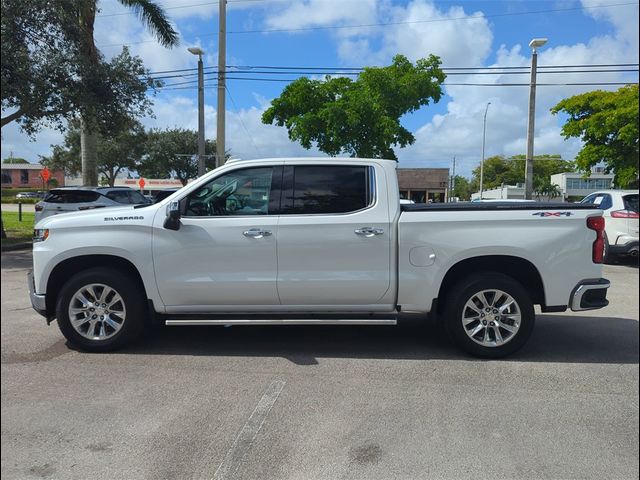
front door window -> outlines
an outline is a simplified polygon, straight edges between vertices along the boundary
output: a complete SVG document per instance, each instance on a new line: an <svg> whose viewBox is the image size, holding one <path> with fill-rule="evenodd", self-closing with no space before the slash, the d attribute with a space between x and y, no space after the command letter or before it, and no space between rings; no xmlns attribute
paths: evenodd
<svg viewBox="0 0 640 480"><path fill-rule="evenodd" d="M184 216L230 216L265 215L269 214L269 203L273 172L271 167L239 169L216 178L190 194L187 198Z"/></svg>

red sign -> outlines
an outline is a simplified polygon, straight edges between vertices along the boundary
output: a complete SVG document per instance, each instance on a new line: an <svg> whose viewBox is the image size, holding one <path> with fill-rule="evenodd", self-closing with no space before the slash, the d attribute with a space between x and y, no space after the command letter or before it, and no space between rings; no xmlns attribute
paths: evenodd
<svg viewBox="0 0 640 480"><path fill-rule="evenodd" d="M146 183L144 179L145 178L140 178L140 180L138 182L139 187L143 190Z"/></svg>
<svg viewBox="0 0 640 480"><path fill-rule="evenodd" d="M48 168L46 167L41 171L40 175L42 179L46 182L48 182L51 177L51 174Z"/></svg>

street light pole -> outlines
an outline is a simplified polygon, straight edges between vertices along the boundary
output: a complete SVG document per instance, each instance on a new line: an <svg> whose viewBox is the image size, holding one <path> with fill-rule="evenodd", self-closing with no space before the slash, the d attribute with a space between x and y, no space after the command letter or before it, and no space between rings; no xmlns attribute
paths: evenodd
<svg viewBox="0 0 640 480"><path fill-rule="evenodd" d="M486 122L488 109L491 102L488 102L486 106L484 114L483 127L482 155L480 170L480 192L479 190L480 197L481 201L483 197L483 181L485 153L486 128Z"/></svg>
<svg viewBox="0 0 640 480"><path fill-rule="evenodd" d="M525 165L525 199L531 200L533 191L533 169L534 147L535 111L536 85L537 61L537 48L542 46L547 43L547 38L535 38L528 44L532 51L530 81L530 89L528 113L527 144L527 149Z"/></svg>
<svg viewBox="0 0 640 480"><path fill-rule="evenodd" d="M191 54L198 55L198 132L198 177L203 176L206 170L205 165L205 128L204 105L204 88L203 65L202 55L206 52L197 47L190 47L188 50Z"/></svg>
<svg viewBox="0 0 640 480"><path fill-rule="evenodd" d="M225 104L226 88L225 78L226 62L226 0L219 0L219 33L218 38L219 42L218 49L218 74L217 97L217 122L216 153L216 167L223 165L225 161L225 118L226 108Z"/></svg>

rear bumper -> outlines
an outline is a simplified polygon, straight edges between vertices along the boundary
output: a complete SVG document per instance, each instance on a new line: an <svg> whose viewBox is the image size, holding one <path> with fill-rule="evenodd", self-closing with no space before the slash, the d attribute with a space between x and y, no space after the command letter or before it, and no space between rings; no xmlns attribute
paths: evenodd
<svg viewBox="0 0 640 480"><path fill-rule="evenodd" d="M636 239L623 244L609 245L609 250L611 254L624 255L638 255L639 245L639 241Z"/></svg>
<svg viewBox="0 0 640 480"><path fill-rule="evenodd" d="M584 280L577 284L572 293L570 299L570 308L574 311L580 311L598 309L607 306L609 303L606 297L607 291L610 286L610 282L604 278Z"/></svg>
<svg viewBox="0 0 640 480"><path fill-rule="evenodd" d="M32 271L27 272L27 278L28 288L30 299L33 309L42 316L47 317L46 306L46 295L39 295L35 293L35 285Z"/></svg>

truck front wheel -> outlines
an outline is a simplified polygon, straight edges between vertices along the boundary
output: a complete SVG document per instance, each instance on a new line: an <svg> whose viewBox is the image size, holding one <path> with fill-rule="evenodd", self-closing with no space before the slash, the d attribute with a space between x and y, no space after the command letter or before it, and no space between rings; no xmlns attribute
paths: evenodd
<svg viewBox="0 0 640 480"><path fill-rule="evenodd" d="M112 351L135 339L141 333L144 323L144 295L139 286L131 278L114 269L99 267L84 271L73 276L63 287L58 298L56 309L57 320L60 330L71 344L85 351L98 352Z"/></svg>
<svg viewBox="0 0 640 480"><path fill-rule="evenodd" d="M458 283L447 297L445 307L445 320L448 333L457 346L476 356L488 358L498 358L513 353L524 345L532 333L535 321L535 314L533 304L529 295L522 285L512 278L499 273L488 272L473 275Z"/></svg>

